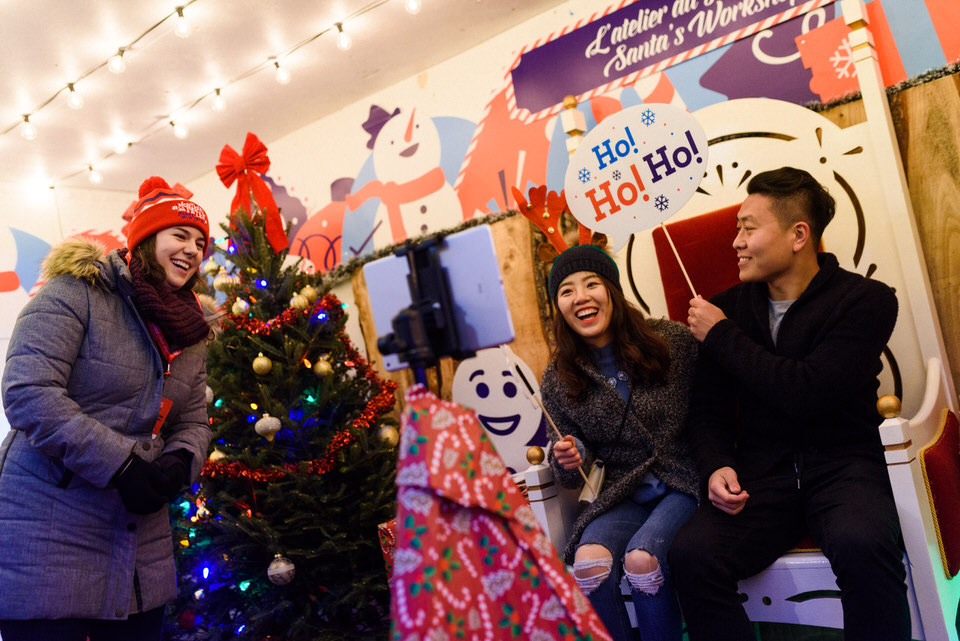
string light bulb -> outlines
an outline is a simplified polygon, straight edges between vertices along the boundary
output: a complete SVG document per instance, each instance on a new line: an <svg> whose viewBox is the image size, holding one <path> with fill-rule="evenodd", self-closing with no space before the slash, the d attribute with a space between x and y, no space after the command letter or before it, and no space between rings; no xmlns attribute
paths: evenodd
<svg viewBox="0 0 960 641"><path fill-rule="evenodd" d="M352 45L352 41L349 35L344 32L342 23L338 22L337 21L336 26L338 30L337 43L337 47L341 50L345 51L349 49Z"/></svg>
<svg viewBox="0 0 960 641"><path fill-rule="evenodd" d="M67 100L67 104L71 109L78 110L82 108L84 104L83 98L76 90L74 83L68 83L67 88L69 92Z"/></svg>
<svg viewBox="0 0 960 641"><path fill-rule="evenodd" d="M118 48L117 53L109 59L107 65L109 70L116 74L122 73L126 68L126 64L124 58L124 48Z"/></svg>
<svg viewBox="0 0 960 641"><path fill-rule="evenodd" d="M419 13L422 5L421 0L405 0L405 9L409 14L414 15Z"/></svg>
<svg viewBox="0 0 960 641"><path fill-rule="evenodd" d="M24 140L31 141L35 139L37 134L35 126L29 121L29 115L25 114L23 117L23 124L20 131L21 136Z"/></svg>
<svg viewBox="0 0 960 641"><path fill-rule="evenodd" d="M182 5L181 7L176 7L177 21L175 29L175 34L181 38L188 38L192 32L192 27L184 16Z"/></svg>
<svg viewBox="0 0 960 641"><path fill-rule="evenodd" d="M114 152L119 155L125 154L130 144L126 137L122 135L117 135L114 140L113 147Z"/></svg>
<svg viewBox="0 0 960 641"><path fill-rule="evenodd" d="M97 185L102 183L103 179L102 174L98 171L90 164L88 167L88 179L91 184Z"/></svg>
<svg viewBox="0 0 960 641"><path fill-rule="evenodd" d="M215 94L213 104L213 109L216 111L224 111L226 107L226 103L221 93L221 89L216 87Z"/></svg>
<svg viewBox="0 0 960 641"><path fill-rule="evenodd" d="M279 61L274 60L274 65L276 69L275 75L277 83L284 85L289 84L291 77L289 72L287 69L280 66Z"/></svg>
<svg viewBox="0 0 960 641"><path fill-rule="evenodd" d="M185 139L189 134L188 128L181 124L171 120L169 123L173 130L175 137L179 139Z"/></svg>

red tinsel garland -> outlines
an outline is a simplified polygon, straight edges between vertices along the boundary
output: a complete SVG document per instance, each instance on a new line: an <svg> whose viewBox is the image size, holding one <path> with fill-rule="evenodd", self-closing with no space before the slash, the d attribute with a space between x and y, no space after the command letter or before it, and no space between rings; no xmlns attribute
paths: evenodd
<svg viewBox="0 0 960 641"><path fill-rule="evenodd" d="M322 311L335 316L330 319L335 322L342 313L342 304L335 295L327 293L312 306L302 310L290 307L271 319L264 321L244 315L239 315L231 313L226 314L225 318L231 322L238 328L253 334L262 335L268 334L276 329L280 329L297 320L298 316L307 317L317 314Z"/></svg>
<svg viewBox="0 0 960 641"><path fill-rule="evenodd" d="M246 478L254 481L267 482L277 481L290 473L304 470L311 475L323 475L333 468L337 451L356 441L356 435L349 429L343 429L333 436L323 456L315 460L286 464L280 468L251 468L239 462L214 462L206 460L201 475L209 477L224 476L228 478ZM351 424L354 429L369 429L374 421L391 409L395 401L394 393L398 383L382 379L355 348L343 329L336 334L344 346L348 357L354 367L366 378L378 386L378 391ZM342 313L342 304L335 295L327 293L306 311L289 308L276 317L267 321L229 314L227 318L234 322L238 328L257 334L264 334L295 321L299 313L305 316L319 313L321 309L330 314Z"/></svg>

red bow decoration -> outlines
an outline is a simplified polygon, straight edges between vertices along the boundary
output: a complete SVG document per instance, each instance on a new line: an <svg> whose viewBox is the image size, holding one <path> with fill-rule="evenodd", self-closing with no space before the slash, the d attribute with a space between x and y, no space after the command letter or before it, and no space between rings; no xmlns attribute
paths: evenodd
<svg viewBox="0 0 960 641"><path fill-rule="evenodd" d="M228 188L236 181L237 191L231 204L231 211L235 211L240 205L246 205L248 211L253 214L255 202L264 211L266 236L274 251L278 253L290 245L283 227L283 223L270 189L261 176L269 169L270 161L267 155L267 148L252 132L248 132L241 155L228 145L223 146L217 166L217 173L224 186Z"/></svg>

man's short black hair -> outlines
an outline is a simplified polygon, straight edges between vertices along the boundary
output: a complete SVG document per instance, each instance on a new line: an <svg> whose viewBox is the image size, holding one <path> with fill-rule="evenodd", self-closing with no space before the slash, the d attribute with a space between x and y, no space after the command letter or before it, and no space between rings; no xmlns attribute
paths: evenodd
<svg viewBox="0 0 960 641"><path fill-rule="evenodd" d="M759 173L751 179L747 186L747 194L761 194L775 199L781 206L776 208L775 214L783 227L804 219L809 224L812 240L818 244L826 227L835 215L836 204L834 199L823 186L805 170L789 167L780 168Z"/></svg>

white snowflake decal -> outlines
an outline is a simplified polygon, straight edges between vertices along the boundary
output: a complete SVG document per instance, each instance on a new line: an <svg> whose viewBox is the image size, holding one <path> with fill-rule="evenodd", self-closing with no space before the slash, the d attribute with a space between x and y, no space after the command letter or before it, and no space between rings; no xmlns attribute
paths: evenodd
<svg viewBox="0 0 960 641"><path fill-rule="evenodd" d="M641 115L641 120L644 125L649 127L655 123L655 116L654 112L650 109L646 109Z"/></svg>
<svg viewBox="0 0 960 641"><path fill-rule="evenodd" d="M662 195L658 195L655 199L654 204L656 208L660 211L664 211L668 208L669 204L669 199Z"/></svg>
<svg viewBox="0 0 960 641"><path fill-rule="evenodd" d="M579 170L578 174L578 178L581 183L585 183L589 182L591 178L589 169L584 168Z"/></svg>
<svg viewBox="0 0 960 641"><path fill-rule="evenodd" d="M612 172L612 178L615 180L619 181L621 177L621 172L618 170L616 170Z"/></svg>
<svg viewBox="0 0 960 641"><path fill-rule="evenodd" d="M857 75L852 54L852 50L849 43L849 39L845 38L837 49L830 58L830 60L838 79L845 78L852 78Z"/></svg>

